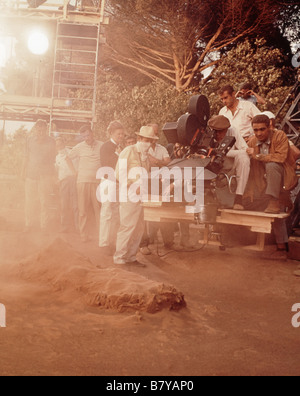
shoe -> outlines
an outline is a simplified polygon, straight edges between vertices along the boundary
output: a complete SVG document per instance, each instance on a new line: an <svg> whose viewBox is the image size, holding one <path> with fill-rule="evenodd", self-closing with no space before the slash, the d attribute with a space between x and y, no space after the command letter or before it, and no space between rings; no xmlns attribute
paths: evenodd
<svg viewBox="0 0 300 396"><path fill-rule="evenodd" d="M233 209L233 210L240 211L244 211L245 209L243 205L239 204L234 204Z"/></svg>
<svg viewBox="0 0 300 396"><path fill-rule="evenodd" d="M147 255L151 255L152 253L148 247L144 247L140 248L140 253L147 256Z"/></svg>
<svg viewBox="0 0 300 396"><path fill-rule="evenodd" d="M145 268L146 266L146 265L136 260L137 261L131 262L126 262L126 265L129 266L133 266Z"/></svg>
<svg viewBox="0 0 300 396"><path fill-rule="evenodd" d="M176 245L175 243L172 243L168 244L164 244L164 249L174 251L180 251L184 250L184 247L180 245Z"/></svg>
<svg viewBox="0 0 300 396"><path fill-rule="evenodd" d="M264 254L263 257L263 259L267 260L278 261L287 261L288 257L287 258L287 253L286 251L278 250L272 253L269 252Z"/></svg>
<svg viewBox="0 0 300 396"><path fill-rule="evenodd" d="M181 242L180 245L183 249L190 250L194 250L195 248L195 246L189 242Z"/></svg>
<svg viewBox="0 0 300 396"><path fill-rule="evenodd" d="M267 209L266 208L265 213L270 214L279 214L281 213L279 200L275 199L271 199L269 203Z"/></svg>

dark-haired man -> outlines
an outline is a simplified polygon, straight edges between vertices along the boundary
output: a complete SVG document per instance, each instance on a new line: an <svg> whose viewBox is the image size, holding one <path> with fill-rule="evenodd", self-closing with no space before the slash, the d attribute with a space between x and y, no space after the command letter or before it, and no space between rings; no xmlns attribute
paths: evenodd
<svg viewBox="0 0 300 396"><path fill-rule="evenodd" d="M253 91L252 86L251 84L247 82L241 85L239 91L235 96L241 100L249 101L250 102L257 106L257 104L265 105L266 103L266 101L259 95L255 92Z"/></svg>
<svg viewBox="0 0 300 396"><path fill-rule="evenodd" d="M100 221L99 245L103 252L110 255L110 249L115 248L116 237L119 225L119 203L118 200L115 202L102 202ZM100 155L101 153L101 166L104 167L115 169L119 158L119 154L121 153L125 138L125 127L118 121L112 121L109 125L107 131L110 138L101 148ZM111 183L111 181L106 181L106 183Z"/></svg>
<svg viewBox="0 0 300 396"><path fill-rule="evenodd" d="M235 128L242 136L247 142L253 135L253 131L251 121L257 115L262 113L253 103L246 101L242 101L237 99L235 90L232 86L228 85L222 88L219 92L220 98L225 106L221 109L219 115L222 115L229 119L231 126Z"/></svg>
<svg viewBox="0 0 300 396"><path fill-rule="evenodd" d="M26 151L22 172L25 179L25 205L26 231L30 231L34 227L38 203L40 207L40 225L42 230L47 231L50 221L50 198L53 191L53 186L55 170L54 166L56 155L56 148L55 141L48 134L48 125L46 121L42 120L38 120L32 129L32 133L27 142Z"/></svg>
<svg viewBox="0 0 300 396"><path fill-rule="evenodd" d="M271 214L278 214L282 211L285 212L287 208L291 210L289 192L297 185L297 179L295 171L295 164L287 135L282 131L272 129L270 119L265 115L257 115L252 121L253 128L255 136L248 143L249 147L247 151L251 159L251 167L249 180L244 197L244 206L246 210L256 210ZM288 236L285 221L281 220L277 220L274 225L274 230L279 251L284 251L288 242Z"/></svg>
<svg viewBox="0 0 300 396"><path fill-rule="evenodd" d="M89 239L88 230L88 216L90 205L93 209L98 227L99 230L100 206L97 197L97 189L98 185L96 177L98 169L101 167L100 152L103 143L95 139L93 131L89 125L85 125L79 130L83 141L73 148L68 156L70 162L71 160L79 159L77 183L79 218L79 229L82 241L86 243Z"/></svg>

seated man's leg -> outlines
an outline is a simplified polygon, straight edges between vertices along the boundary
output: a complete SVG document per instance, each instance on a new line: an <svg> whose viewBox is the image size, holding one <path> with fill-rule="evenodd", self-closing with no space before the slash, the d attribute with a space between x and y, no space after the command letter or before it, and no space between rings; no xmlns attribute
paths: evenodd
<svg viewBox="0 0 300 396"><path fill-rule="evenodd" d="M245 152L246 153L239 153L236 157L234 166L236 170L237 180L238 183L237 188L237 195L239 195L243 196L245 192L249 177L250 171L250 159L249 155Z"/></svg>
<svg viewBox="0 0 300 396"><path fill-rule="evenodd" d="M280 213L280 208L279 199L283 184L284 172L284 168L282 164L270 162L265 164L267 187L265 193L270 199L269 204L265 212L267 213L271 213L275 214Z"/></svg>
<svg viewBox="0 0 300 396"><path fill-rule="evenodd" d="M235 157L234 166L237 177L237 187L235 204L234 209L241 210L245 209L244 208L242 204L242 199L245 192L249 177L250 171L250 159L249 155L245 152L241 152Z"/></svg>
<svg viewBox="0 0 300 396"><path fill-rule="evenodd" d="M276 219L274 223L273 228L276 240L276 242L279 248L285 249L286 248L286 244L289 242L289 238L287 230L286 220L284 219Z"/></svg>

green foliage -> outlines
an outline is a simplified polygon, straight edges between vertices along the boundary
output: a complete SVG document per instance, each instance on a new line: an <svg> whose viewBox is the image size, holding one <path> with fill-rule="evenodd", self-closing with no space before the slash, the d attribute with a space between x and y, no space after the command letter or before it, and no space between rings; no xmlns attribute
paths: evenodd
<svg viewBox="0 0 300 396"><path fill-rule="evenodd" d="M263 38L251 43L249 39L238 45L224 56L205 83L200 84L199 91L208 97L212 108L211 114L218 114L222 106L218 93L221 86L231 84L237 89L243 83L248 81L253 84L253 89L267 100L267 105L259 106L262 111L269 110L276 114L286 97L291 87L294 83L294 69L285 66L285 59L280 50L267 47ZM159 80L142 87L131 85L115 74L106 74L102 73L98 88L98 122L96 129L98 136L103 140L107 139L106 131L107 127L112 120L120 120L126 128L128 133L133 133L138 131L143 124L156 123L162 128L165 123L175 121L187 111L189 99L193 93L179 93L172 85Z"/></svg>
<svg viewBox="0 0 300 396"><path fill-rule="evenodd" d="M263 106L259 106L262 111L268 110L276 114L284 101L291 87L294 83L294 68L285 66L285 59L282 53L279 49L271 49L265 45L265 40L261 39L257 39L253 44L248 40L239 44L235 48L231 50L223 57L218 65L213 71L208 82L200 84L200 91L204 94L208 96L212 107L212 114L218 113L222 105L219 99L218 91L223 86L228 84L233 85L237 91L240 85L245 82L249 82L253 85L253 90L266 99L267 104Z"/></svg>
<svg viewBox="0 0 300 396"><path fill-rule="evenodd" d="M102 78L98 88L98 107L97 114L99 119L96 129L98 136L103 140L107 139L106 131L109 124L112 120L120 120L123 124L130 135L139 131L142 126L151 123L157 123L162 128L166 122L176 121L181 115L187 111L188 99L188 95L179 92L171 85L158 80L144 87L134 87L125 83L120 77L109 74Z"/></svg>
<svg viewBox="0 0 300 396"><path fill-rule="evenodd" d="M1 155L0 158L0 173L6 174L19 175L21 174L21 171L25 152L27 131L24 127L22 127L16 131L12 138L6 141L3 145L0 150Z"/></svg>

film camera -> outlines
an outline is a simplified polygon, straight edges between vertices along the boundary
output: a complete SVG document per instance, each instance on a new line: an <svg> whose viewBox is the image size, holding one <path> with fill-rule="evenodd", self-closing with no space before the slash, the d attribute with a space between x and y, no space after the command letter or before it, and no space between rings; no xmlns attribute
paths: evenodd
<svg viewBox="0 0 300 396"><path fill-rule="evenodd" d="M187 167L195 169L197 168L204 168L204 199L205 205L199 213L195 213L195 218L201 222L214 222L216 217L218 208L223 207L232 207L235 195L236 181L235 176L231 176L223 172L223 167L226 156L237 140L233 137L225 137L221 142L217 142L216 137L216 132L212 130L208 127L208 122L210 118L210 105L206 96L200 95L196 95L191 98L189 103L188 112L180 117L178 121L165 124L163 131L168 142L169 146L173 145L173 156L174 160L170 163L169 168L179 167L183 169ZM194 174L196 178L196 170Z"/></svg>

